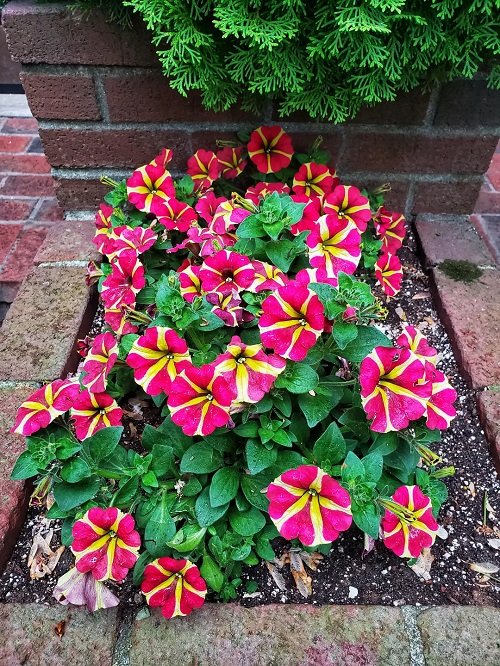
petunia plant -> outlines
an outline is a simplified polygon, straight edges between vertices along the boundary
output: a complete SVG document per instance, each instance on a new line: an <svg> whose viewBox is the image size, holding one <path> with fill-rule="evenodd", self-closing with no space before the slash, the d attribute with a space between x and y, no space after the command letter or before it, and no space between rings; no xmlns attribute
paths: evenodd
<svg viewBox="0 0 500 666"><path fill-rule="evenodd" d="M203 604L207 591L224 600L235 598L243 567L274 559L277 536L326 555L341 532L356 528L402 557L415 558L436 539L438 512L447 495L442 478L453 472L432 449L453 418L456 393L437 366L439 352L410 324L391 342L380 325L400 287L403 274L398 255L407 230L404 217L383 207L382 188L371 193L343 183L317 141L307 155L294 153L292 138L279 126L262 127L234 142L222 142L217 151L200 149L188 160L186 176L174 177L168 168L173 152L167 148L121 183L103 179L111 188L96 216L95 246L103 256L102 264L90 263L86 282L98 285L103 311L103 330L78 345L83 358L77 375L42 386L20 407L13 431L26 436L27 446L13 469L13 479L36 478L34 501L48 503L47 517L63 520L62 538L75 554L75 566L61 578L54 595L64 603L82 603L93 609L115 605L116 599L104 582L123 582L129 571L150 605L160 607L165 617L186 615Z"/></svg>

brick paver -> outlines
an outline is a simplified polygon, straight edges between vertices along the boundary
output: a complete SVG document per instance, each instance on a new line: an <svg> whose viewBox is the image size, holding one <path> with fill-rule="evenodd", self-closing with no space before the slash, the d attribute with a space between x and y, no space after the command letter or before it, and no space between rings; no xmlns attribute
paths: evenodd
<svg viewBox="0 0 500 666"><path fill-rule="evenodd" d="M500 141L493 156L488 170L485 175L483 185L474 209L474 215L471 216L471 220L484 240L494 257L496 262L500 264Z"/></svg>

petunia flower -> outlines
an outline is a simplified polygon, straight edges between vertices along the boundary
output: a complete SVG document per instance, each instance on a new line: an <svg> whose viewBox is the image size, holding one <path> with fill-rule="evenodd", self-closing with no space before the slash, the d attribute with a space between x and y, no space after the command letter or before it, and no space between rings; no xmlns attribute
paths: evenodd
<svg viewBox="0 0 500 666"><path fill-rule="evenodd" d="M86 268L85 282L88 287L92 286L92 285L96 284L103 275L103 272L100 266L94 261L89 261Z"/></svg>
<svg viewBox="0 0 500 666"><path fill-rule="evenodd" d="M198 252L193 252L203 257L213 256L225 248L235 245L237 239L235 234L225 233L227 234L219 234L211 229L207 228L191 227L187 233L188 238L184 245L186 246L191 244L200 246Z"/></svg>
<svg viewBox="0 0 500 666"><path fill-rule="evenodd" d="M91 436L101 429L108 427L121 425L121 420L123 413L114 399L106 393L91 393L87 390L83 390L76 398L70 411L71 417L74 423L76 436L81 441Z"/></svg>
<svg viewBox="0 0 500 666"><path fill-rule="evenodd" d="M187 302L191 303L197 297L201 297L204 293L201 285L201 281L199 276L200 266L194 264L190 264L178 271L180 287L180 293Z"/></svg>
<svg viewBox="0 0 500 666"><path fill-rule="evenodd" d="M226 197L217 197L213 190L208 190L201 196L200 196L195 206L195 210L199 215L207 224L211 222L214 215L219 205L227 201Z"/></svg>
<svg viewBox="0 0 500 666"><path fill-rule="evenodd" d="M120 305L119 307L105 308L104 311L104 319L106 324L119 336L137 332L138 327L130 322L127 318L125 308Z"/></svg>
<svg viewBox="0 0 500 666"><path fill-rule="evenodd" d="M255 272L254 281L247 288L248 291L255 293L267 290L273 290L281 286L285 286L289 281L289 279L285 273L276 267L268 263L259 261L253 261L253 265Z"/></svg>
<svg viewBox="0 0 500 666"><path fill-rule="evenodd" d="M382 254L375 264L375 275L385 294L390 298L395 296L400 290L403 277L403 272L401 263L397 255Z"/></svg>
<svg viewBox="0 0 500 666"><path fill-rule="evenodd" d="M226 352L218 357L215 362L218 371L231 386L236 386L237 391L236 402L241 403L257 403L269 392L274 383L276 378L286 368L286 360L275 354L266 355L261 344L251 345L244 344L238 336L234 336L228 345Z"/></svg>
<svg viewBox="0 0 500 666"><path fill-rule="evenodd" d="M269 194L276 192L279 194L290 194L290 187L284 183L278 182L273 182L269 183L265 182L260 182L255 185L247 189L244 198L248 200L252 203L257 206L263 198L264 198Z"/></svg>
<svg viewBox="0 0 500 666"><path fill-rule="evenodd" d="M11 432L26 436L30 436L39 430L48 426L54 419L68 411L73 404L79 392L79 384L69 380L55 380L34 392L18 409L14 425Z"/></svg>
<svg viewBox="0 0 500 666"><path fill-rule="evenodd" d="M95 219L96 232L92 241L96 247L99 253L104 254L103 250L105 243L113 230L111 219L114 209L112 206L102 202L96 214Z"/></svg>
<svg viewBox="0 0 500 666"><path fill-rule="evenodd" d="M296 203L305 203L301 219L296 223L291 225L290 230L293 235L297 235L305 231L311 231L315 226L321 215L321 201L319 197L310 197L303 194L292 194L291 199Z"/></svg>
<svg viewBox="0 0 500 666"><path fill-rule="evenodd" d="M175 185L170 173L162 164L151 163L136 169L126 183L128 200L132 204L139 210L148 213L152 212L153 206L168 198L175 197Z"/></svg>
<svg viewBox="0 0 500 666"><path fill-rule="evenodd" d="M206 295L207 302L214 306L211 311L223 321L226 326L231 327L236 327L241 325L254 319L254 315L250 312L244 309L242 305L242 301L237 292L233 291L225 295L220 292L213 292Z"/></svg>
<svg viewBox="0 0 500 666"><path fill-rule="evenodd" d="M308 235L306 242L309 252L309 260L312 267L323 269L329 277L336 277L340 271L349 274L353 274L358 266L361 255L361 235L355 224L347 218L341 218L334 214L328 214L321 217Z"/></svg>
<svg viewBox="0 0 500 666"><path fill-rule="evenodd" d="M82 377L81 382L90 392L97 393L101 393L105 391L107 382L107 378L118 357L118 342L111 332L107 332L96 336L82 366Z"/></svg>
<svg viewBox="0 0 500 666"><path fill-rule="evenodd" d="M339 183L336 172L325 165L312 162L307 162L302 165L294 176L293 181L293 192L300 195L301 194L312 197L325 195L330 193Z"/></svg>
<svg viewBox="0 0 500 666"><path fill-rule="evenodd" d="M381 206L373 218L376 234L382 241L382 252L390 254L395 254L401 247L406 234L406 225L404 216L400 213L392 212Z"/></svg>
<svg viewBox="0 0 500 666"><path fill-rule="evenodd" d="M126 252L132 252L132 257L136 256L145 252L151 248L159 237L149 228L138 227L134 228L126 226L114 227L113 234L104 242L102 252L107 256L110 261Z"/></svg>
<svg viewBox="0 0 500 666"><path fill-rule="evenodd" d="M147 394L155 396L163 392L167 394L170 389L172 382L180 371L189 366L191 359L186 341L181 338L174 330L164 327L149 327L144 334L135 341L126 359L127 364L134 369L134 378Z"/></svg>
<svg viewBox="0 0 500 666"><path fill-rule="evenodd" d="M222 176L227 179L234 179L243 172L247 164L247 160L243 158L244 148L242 147L226 147L217 152L217 157L220 167Z"/></svg>
<svg viewBox="0 0 500 666"><path fill-rule="evenodd" d="M231 201L225 201L219 205L213 217L208 226L210 230L218 234L225 234L235 230L239 224L252 213L248 210L236 205Z"/></svg>
<svg viewBox="0 0 500 666"><path fill-rule="evenodd" d="M247 148L249 157L260 173L276 173L289 165L291 161L294 151L291 139L280 126L262 126L258 128L251 133Z"/></svg>
<svg viewBox="0 0 500 666"><path fill-rule="evenodd" d="M408 349L400 349L378 346L361 362L359 374L362 404L367 416L371 420L370 429L376 432L398 431L407 427L411 421L416 420L424 415L432 392L432 383L428 380L424 363Z"/></svg>
<svg viewBox="0 0 500 666"><path fill-rule="evenodd" d="M102 288L101 297L106 308L110 310L117 309L124 305L134 306L137 293L146 286L146 282L144 272L144 267L137 257L130 253L126 253L121 256L115 258L111 264L112 268L111 272L102 283Z"/></svg>
<svg viewBox="0 0 500 666"><path fill-rule="evenodd" d="M281 536L288 540L298 539L305 545L309 547L330 543L337 539L339 533L348 530L352 523L351 503L349 493L335 480L318 467L313 465L302 465L297 468L284 472L269 485L266 494L270 502L268 510L270 516Z"/></svg>
<svg viewBox="0 0 500 666"><path fill-rule="evenodd" d="M168 230L176 230L185 232L197 222L197 216L195 210L186 203L173 198L170 198L154 205L152 212L156 215L158 222L164 226Z"/></svg>
<svg viewBox="0 0 500 666"><path fill-rule="evenodd" d="M102 582L95 580L91 573L80 573L76 567L73 567L58 579L56 586L53 591L53 595L56 600L63 605L85 605L90 613L102 609L116 607L119 603L119 599Z"/></svg>
<svg viewBox="0 0 500 666"><path fill-rule="evenodd" d="M163 557L155 560L145 567L141 590L146 598L147 604L152 607L160 607L163 616L168 619L179 616L185 616L203 605L207 591L207 586L198 569L193 563L185 559L179 560L167 557Z"/></svg>
<svg viewBox="0 0 500 666"><path fill-rule="evenodd" d="M248 288L253 282L255 275L255 270L251 261L247 256L228 250L220 250L220 251L206 258L201 266L199 274L203 290L207 292L217 291L225 295L227 295L233 291L239 291Z"/></svg>
<svg viewBox="0 0 500 666"><path fill-rule="evenodd" d="M430 498L424 495L418 486L400 486L392 496L392 502L388 500L381 500L381 504L387 508L381 522L384 545L400 557L415 558L419 556L424 548L428 548L434 544L438 530L438 525L432 514L432 506Z"/></svg>
<svg viewBox="0 0 500 666"><path fill-rule="evenodd" d="M368 199L362 195L358 188L351 186L338 185L333 191L324 197L323 206L324 213L329 213L333 212L342 218L346 218L355 224L361 234L366 230L368 223L372 216Z"/></svg>
<svg viewBox="0 0 500 666"><path fill-rule="evenodd" d="M203 149L199 149L187 160L187 172L193 180L194 184L194 190L201 193L208 189L212 184L220 175L220 166L216 154L212 151L208 151Z"/></svg>
<svg viewBox="0 0 500 666"><path fill-rule="evenodd" d="M432 392L426 406L426 426L430 429L438 429L443 430L448 428L456 415L456 410L453 403L457 400L457 393L450 384L446 376L436 368L432 368L429 372L429 367L426 368L432 384Z"/></svg>
<svg viewBox="0 0 500 666"><path fill-rule="evenodd" d="M304 360L310 348L312 348L323 331L325 326L324 309L317 295L312 291L296 282L290 282L285 287L281 287L263 301L262 306L263 313L260 318L258 323L263 344L272 349L281 356L294 361Z"/></svg>
<svg viewBox="0 0 500 666"><path fill-rule="evenodd" d="M428 362L433 365L435 365L438 357L438 353L436 349L430 345L427 339L415 326L404 325L402 334L396 339L396 346L409 349L419 358L424 362Z"/></svg>
<svg viewBox="0 0 500 666"><path fill-rule="evenodd" d="M94 578L99 581L110 580L120 582L125 579L129 571L136 563L141 543L139 534L135 529L135 522L132 515L125 513L114 507L107 508L93 507L85 513L83 517L75 522L72 529L73 542L71 548L76 560L76 567L80 573L91 572Z"/></svg>
<svg viewBox="0 0 500 666"><path fill-rule="evenodd" d="M159 154L149 163L152 165L157 166L161 166L166 168L173 158L173 153L172 149L168 148L163 148Z"/></svg>
<svg viewBox="0 0 500 666"><path fill-rule="evenodd" d="M173 422L181 427L184 434L191 436L199 435L204 436L211 434L214 430L227 424L230 418L229 409L236 396L236 388L228 384L217 372L214 363L197 368L193 366L187 367L176 378L172 383L167 403Z"/></svg>

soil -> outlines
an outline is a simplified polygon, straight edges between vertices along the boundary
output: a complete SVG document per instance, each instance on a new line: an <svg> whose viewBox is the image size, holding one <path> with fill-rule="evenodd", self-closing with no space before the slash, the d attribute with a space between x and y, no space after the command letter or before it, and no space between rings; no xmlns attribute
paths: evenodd
<svg viewBox="0 0 500 666"><path fill-rule="evenodd" d="M441 510L439 521L444 528L443 538L438 538L431 551L434 558L430 571L430 580L424 581L409 567L406 561L397 557L379 542L372 551L363 557L363 534L354 526L335 542L329 555L321 561L316 572L310 572L314 593L305 600L296 588L289 568L280 569L287 587L279 590L265 563L245 569L238 601L247 606L274 603L421 605L459 604L500 605L500 573L489 578L468 568L471 563L491 562L500 566L500 552L488 545L488 539L500 537L500 485L477 414L475 392L468 387L459 372L447 335L432 304L428 276L422 271L414 238L410 232L405 248L400 254L406 275L399 297L391 303L389 315L381 328L393 338L398 336L403 321L417 325L440 352L439 368L445 372L458 394L458 414L450 429L444 432L441 443L435 448L447 464L456 466L456 475L445 480L449 490L449 497ZM72 563L71 552L65 550L53 574L40 580L30 580L27 563L34 531L45 525L39 508L31 507L19 540L0 580L0 601L54 603L52 592L58 578ZM133 606L144 605L140 593L131 585L130 577L122 586L112 586L123 602ZM127 417L125 440L133 446L135 428L141 428L144 423ZM141 403L146 419L156 425L158 410L148 409ZM279 538L273 545L280 556L290 545ZM53 547L58 546L59 521L51 521L50 527L54 529ZM483 525L483 505L486 492L489 505ZM246 592L249 581L255 581L258 591ZM102 321L98 314L92 333L98 332Z"/></svg>

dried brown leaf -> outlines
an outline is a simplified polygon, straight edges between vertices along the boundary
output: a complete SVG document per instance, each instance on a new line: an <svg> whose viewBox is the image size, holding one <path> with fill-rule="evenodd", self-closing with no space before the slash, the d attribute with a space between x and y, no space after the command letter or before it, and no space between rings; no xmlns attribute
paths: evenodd
<svg viewBox="0 0 500 666"><path fill-rule="evenodd" d="M286 584L282 574L278 571L276 567L273 563L266 561L266 565L275 583L280 590L283 591L286 589Z"/></svg>
<svg viewBox="0 0 500 666"><path fill-rule="evenodd" d="M313 571L317 571L317 566L322 559L323 561L323 556L319 553L315 552L311 553L304 551L300 551L300 556L302 560L307 567Z"/></svg>
<svg viewBox="0 0 500 666"><path fill-rule="evenodd" d="M407 317L406 314L403 309L399 306L395 308L395 311L399 318L403 321L407 321Z"/></svg>
<svg viewBox="0 0 500 666"><path fill-rule="evenodd" d="M293 568L291 569L295 584L299 592L304 598L308 598L312 593L312 579L307 574L303 566L301 571L298 571Z"/></svg>
<svg viewBox="0 0 500 666"><path fill-rule="evenodd" d="M427 581L431 580L430 570L433 562L435 558L432 554L430 548L424 548L418 558L414 565L410 567L418 576L422 580Z"/></svg>
<svg viewBox="0 0 500 666"><path fill-rule="evenodd" d="M66 622L65 620L62 620L56 624L54 628L55 634L60 638L64 637Z"/></svg>
<svg viewBox="0 0 500 666"><path fill-rule="evenodd" d="M412 298L412 300L422 300L430 298L430 292L426 291L422 291L415 294Z"/></svg>
<svg viewBox="0 0 500 666"><path fill-rule="evenodd" d="M500 550L500 539L494 538L490 539L488 539L488 545L492 548L496 550Z"/></svg>
<svg viewBox="0 0 500 666"><path fill-rule="evenodd" d="M477 562L475 563L470 563L469 568L474 571L482 574L489 575L494 574L500 571L500 566L497 565L491 562Z"/></svg>

